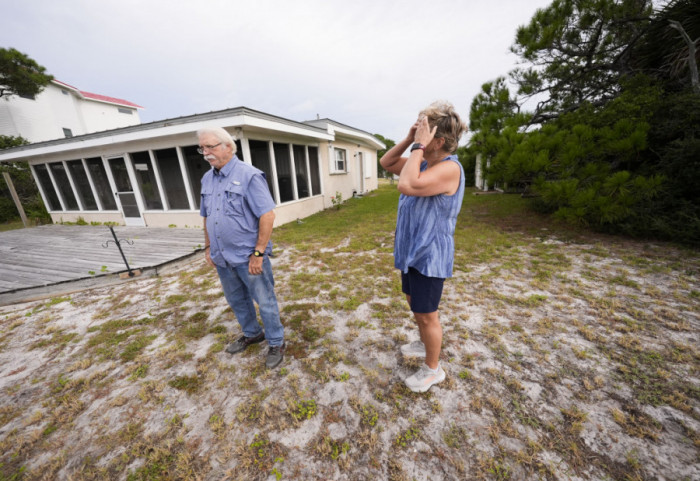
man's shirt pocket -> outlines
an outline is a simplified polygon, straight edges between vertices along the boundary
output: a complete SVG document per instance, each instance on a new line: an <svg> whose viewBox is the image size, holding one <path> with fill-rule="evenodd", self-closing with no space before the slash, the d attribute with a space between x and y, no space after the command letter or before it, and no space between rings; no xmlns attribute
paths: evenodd
<svg viewBox="0 0 700 481"><path fill-rule="evenodd" d="M243 186L232 183L225 188L225 214L235 216L245 216L245 198Z"/></svg>
<svg viewBox="0 0 700 481"><path fill-rule="evenodd" d="M203 217L209 217L211 214L212 193L213 191L211 187L203 187L201 193L201 204Z"/></svg>

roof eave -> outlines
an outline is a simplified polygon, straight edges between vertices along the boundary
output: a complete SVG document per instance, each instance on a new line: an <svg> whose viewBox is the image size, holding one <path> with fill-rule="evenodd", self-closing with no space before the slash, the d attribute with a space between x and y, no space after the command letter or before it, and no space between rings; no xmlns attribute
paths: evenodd
<svg viewBox="0 0 700 481"><path fill-rule="evenodd" d="M232 128L248 126L331 141L335 138L324 129L257 111L244 107L236 108L157 121L145 124L140 124L62 139L58 139L15 147L0 151L0 162L15 161L56 153L77 151L122 142L129 142L153 138L158 138L194 132L202 127L211 126L214 121L219 126ZM223 119L227 122L222 125ZM155 136L154 130L158 130Z"/></svg>

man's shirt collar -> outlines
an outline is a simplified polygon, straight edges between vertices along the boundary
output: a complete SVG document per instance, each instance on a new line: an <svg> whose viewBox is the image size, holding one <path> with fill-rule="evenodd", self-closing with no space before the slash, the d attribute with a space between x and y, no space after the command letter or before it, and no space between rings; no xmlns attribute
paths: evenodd
<svg viewBox="0 0 700 481"><path fill-rule="evenodd" d="M231 160L224 165L221 169L213 169L215 175L221 175L227 177L231 173L235 166L235 165L239 160L235 154L234 154Z"/></svg>

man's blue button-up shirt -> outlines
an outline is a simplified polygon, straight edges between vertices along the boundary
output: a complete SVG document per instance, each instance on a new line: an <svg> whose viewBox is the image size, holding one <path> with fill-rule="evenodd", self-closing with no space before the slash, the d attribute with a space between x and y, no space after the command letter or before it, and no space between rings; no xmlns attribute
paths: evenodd
<svg viewBox="0 0 700 481"><path fill-rule="evenodd" d="M218 171L212 168L202 178L200 213L204 219L210 243L210 255L213 262L219 266L247 264L257 242L260 216L274 209L275 203L270 193L264 173L252 165L242 162L235 156ZM273 242L269 241L265 253L271 254Z"/></svg>

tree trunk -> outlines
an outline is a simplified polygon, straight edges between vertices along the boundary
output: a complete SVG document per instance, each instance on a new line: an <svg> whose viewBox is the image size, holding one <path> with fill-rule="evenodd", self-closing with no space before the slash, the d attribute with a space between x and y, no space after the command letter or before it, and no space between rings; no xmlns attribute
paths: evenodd
<svg viewBox="0 0 700 481"><path fill-rule="evenodd" d="M691 82L693 90L696 94L700 94L700 81L696 59L696 51L695 42L692 41L679 21L669 20L670 26L678 31L688 46L688 63L691 75Z"/></svg>

